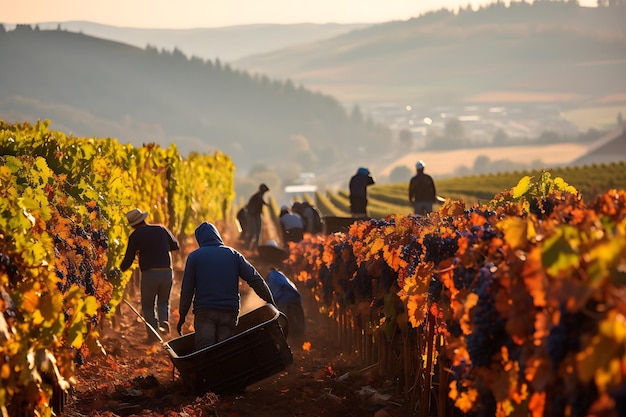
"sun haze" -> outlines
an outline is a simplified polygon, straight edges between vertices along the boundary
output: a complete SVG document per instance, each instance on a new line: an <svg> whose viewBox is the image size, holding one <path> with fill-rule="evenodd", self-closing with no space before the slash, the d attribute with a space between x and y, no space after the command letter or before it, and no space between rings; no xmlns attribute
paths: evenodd
<svg viewBox="0 0 626 417"><path fill-rule="evenodd" d="M170 0L113 0L97 2L81 0L0 0L0 7L2 14L0 23L11 24L29 24L41 22L87 21L109 25L124 27L151 28L202 28L265 23L285 24L296 23L376 23L397 20L406 20L420 15L430 10L445 8L454 10L470 5L474 7L495 2L487 0L472 1L442 0L417 1L413 0L326 0L308 1L286 0L231 0L227 1L205 0L181 0L174 2ZM581 6L596 6L596 0L580 0Z"/></svg>

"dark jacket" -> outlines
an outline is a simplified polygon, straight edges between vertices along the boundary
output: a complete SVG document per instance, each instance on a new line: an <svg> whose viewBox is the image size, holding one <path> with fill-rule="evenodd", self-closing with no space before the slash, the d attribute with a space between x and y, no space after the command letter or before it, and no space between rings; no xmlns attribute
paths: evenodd
<svg viewBox="0 0 626 417"><path fill-rule="evenodd" d="M275 301L279 307L279 308L290 303L302 304L301 296L294 283L289 280L283 273L275 269L272 269L267 276L267 282Z"/></svg>
<svg viewBox="0 0 626 417"><path fill-rule="evenodd" d="M238 312L240 308L239 277L248 283L263 300L269 303L274 303L270 290L262 277L243 255L236 250L225 245L216 227L212 223L204 222L195 230L195 237L200 247L188 255L181 288L180 314L182 320L186 315L193 299L193 311L208 309L234 310Z"/></svg>
<svg viewBox="0 0 626 417"><path fill-rule="evenodd" d="M164 226L156 224L146 224L137 228L130 234L125 255L120 265L121 271L126 271L132 264L138 251L139 254L139 266L141 271L157 268L171 268L171 260L170 251L174 251L179 249L179 243L168 229Z"/></svg>
<svg viewBox="0 0 626 417"><path fill-rule="evenodd" d="M247 211L249 215L261 215L263 208L263 206L268 204L263 200L264 193L266 193L262 191L258 191L252 195L249 200L246 206Z"/></svg>
<svg viewBox="0 0 626 417"><path fill-rule="evenodd" d="M423 202L432 202L436 201L436 191L434 182L431 176L423 172L419 172L411 178L409 185L409 200L412 204L416 201Z"/></svg>
<svg viewBox="0 0 626 417"><path fill-rule="evenodd" d="M372 176L368 174L364 173L358 173L351 177L349 184L350 196L360 198L367 198L367 187L375 183Z"/></svg>

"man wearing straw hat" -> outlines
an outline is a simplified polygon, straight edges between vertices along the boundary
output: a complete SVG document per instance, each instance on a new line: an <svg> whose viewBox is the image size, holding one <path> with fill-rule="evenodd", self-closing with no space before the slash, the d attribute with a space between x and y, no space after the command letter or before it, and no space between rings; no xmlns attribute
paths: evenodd
<svg viewBox="0 0 626 417"><path fill-rule="evenodd" d="M166 334L170 332L169 321L170 297L173 279L173 271L170 251L179 250L179 243L173 235L165 226L158 224L149 224L145 221L148 213L136 208L126 213L127 219L133 230L129 237L128 243L125 255L120 266L121 271L125 271L130 268L137 254L141 273L141 305L144 318L154 329ZM158 340L157 336L147 327L148 343Z"/></svg>

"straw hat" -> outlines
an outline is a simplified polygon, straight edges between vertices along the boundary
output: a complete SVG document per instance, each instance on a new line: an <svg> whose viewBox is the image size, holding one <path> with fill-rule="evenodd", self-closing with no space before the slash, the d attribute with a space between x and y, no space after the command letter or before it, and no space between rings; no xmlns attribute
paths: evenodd
<svg viewBox="0 0 626 417"><path fill-rule="evenodd" d="M126 213L126 216L130 226L134 226L144 221L148 215L148 213L146 212L142 212L140 209L136 208Z"/></svg>

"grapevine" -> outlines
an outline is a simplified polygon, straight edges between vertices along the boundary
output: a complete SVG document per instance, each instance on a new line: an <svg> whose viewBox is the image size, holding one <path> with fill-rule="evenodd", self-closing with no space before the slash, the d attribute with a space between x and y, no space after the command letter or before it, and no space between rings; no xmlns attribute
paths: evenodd
<svg viewBox="0 0 626 417"><path fill-rule="evenodd" d="M0 379L0 415L49 415L55 406L58 413L60 404L51 404L60 391L67 390L74 382L74 370L91 354L104 352L98 340L101 321L112 315L122 299L132 271L121 274L117 267L124 253L126 241L130 230L123 213L136 206L151 212L153 222L167 224L171 230L182 236L202 220L223 220L233 197L233 165L229 158L221 154L180 156L174 145L167 149L151 144L139 148L120 144L114 139L74 138L48 129L49 122L27 123L10 125L0 121L0 291Z"/></svg>
<svg viewBox="0 0 626 417"><path fill-rule="evenodd" d="M588 410L604 410L612 404L622 408L626 381L626 305L622 298L626 281L626 191L610 190L586 205L576 190L561 179L544 172L536 179L524 176L514 188L497 194L486 204L468 207L461 201L448 201L437 211L422 217L398 214L375 220L355 222L348 232L324 236L308 236L300 244L292 246L288 263L294 275L307 283L330 316L338 314L340 308L353 315L363 314L363 305L369 303L372 325L387 336L397 332L408 335L403 340L415 340L412 347L400 349L409 364L412 352L427 353L427 318L432 316L442 343L433 358L450 364L451 381L444 387L454 406L463 412L479 415L512 415L517 412L538 415L586 415ZM419 376L428 363L419 361L412 377L420 386L407 386L407 391L431 389ZM346 277L329 280L327 271L341 271ZM390 300L396 295L402 302L400 306L382 300Z"/></svg>

